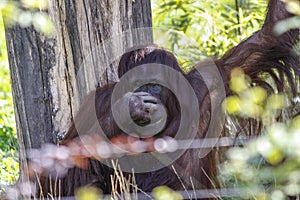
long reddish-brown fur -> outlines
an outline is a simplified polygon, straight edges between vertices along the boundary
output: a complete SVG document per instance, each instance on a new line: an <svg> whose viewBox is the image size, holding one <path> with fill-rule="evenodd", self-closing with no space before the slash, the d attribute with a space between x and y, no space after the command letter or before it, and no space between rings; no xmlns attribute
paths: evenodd
<svg viewBox="0 0 300 200"><path fill-rule="evenodd" d="M292 15L287 12L283 3L279 0L270 0L266 20L261 30L255 33L249 38L230 50L221 58L215 61L223 80L227 95L230 95L229 84L230 72L235 68L240 67L252 80L256 84L271 90L276 90L279 92L290 92L292 96L296 96L297 86L297 82L299 79L300 73L299 69L300 63L299 55L294 51L293 47L299 40L299 29L291 30L283 34L278 36L274 34L273 29L275 23ZM181 70L174 56L164 50L144 48L138 51L128 53L123 56L123 62L121 58L118 74L121 76L132 68L140 64L152 62L164 64L169 66L182 73L191 84L198 98L201 120L198 131L197 138L201 138L205 137L207 127L210 122L211 110L208 90L203 79L197 70L193 70L188 74L184 74ZM109 138L123 133L115 123L111 115L111 108L110 101L111 95L114 85L111 85L96 89L96 97L88 96L87 99L91 98L95 98L95 105L88 105L83 103L78 113L76 121L80 124L72 124L62 144L66 145L71 141L78 137L78 128L83 127L85 131L93 127L95 123L99 123ZM187 150L174 164L183 180L187 189L211 188L218 187L215 158L215 150L211 151L208 155L201 159L198 158L198 150ZM93 185L102 189L104 193L112 193L110 177L115 171L94 159L89 159L89 164L87 169L76 168L70 169L66 177L62 178L62 183L61 196L72 196L77 188L86 185ZM166 185L176 190L182 190L183 186L168 165L161 170L134 175L138 186L144 191L149 192L155 187L161 185ZM168 125L159 135L172 135L178 129L178 125L180 121L180 108L173 95L163 100L169 112L170 110ZM261 128L257 128L252 134L250 121L242 123L247 123L248 135L258 135ZM97 115L97 119L92 119L88 116L89 110L96 108ZM266 82L262 75L267 75L273 79L276 87L274 88L270 83ZM50 190L47 178L43 183L43 191L46 195ZM191 177L195 179L195 185L190 184L189 179ZM138 60L133 58L132 54L138 57Z"/></svg>

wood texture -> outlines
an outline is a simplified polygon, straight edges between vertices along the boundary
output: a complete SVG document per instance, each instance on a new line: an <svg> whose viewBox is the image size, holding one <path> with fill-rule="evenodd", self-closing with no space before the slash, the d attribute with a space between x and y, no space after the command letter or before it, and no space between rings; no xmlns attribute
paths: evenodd
<svg viewBox="0 0 300 200"><path fill-rule="evenodd" d="M144 27L151 27L151 11L150 0L53 0L49 0L49 14L54 24L55 29L53 35L47 37L31 28L23 28L16 26L6 29L7 43L12 85L20 153L21 168L26 167L26 149L41 147L42 144L56 142L57 138L61 137L68 128L70 121L76 113L81 101L88 92L98 86L115 79L114 69L120 55L128 48L134 45L140 45L152 43L152 34L151 29L140 29Z"/></svg>

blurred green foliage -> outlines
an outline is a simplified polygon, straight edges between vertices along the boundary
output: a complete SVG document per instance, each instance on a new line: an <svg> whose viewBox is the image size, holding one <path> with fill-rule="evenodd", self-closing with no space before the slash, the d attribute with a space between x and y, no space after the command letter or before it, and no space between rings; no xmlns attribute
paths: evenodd
<svg viewBox="0 0 300 200"><path fill-rule="evenodd" d="M155 200L166 200L164 199L173 200L181 200L184 198L178 193L177 193L173 190L172 190L169 188L165 186L158 186L160 187L156 187L152 192L152 194Z"/></svg>
<svg viewBox="0 0 300 200"><path fill-rule="evenodd" d="M153 14L154 39L157 44L170 50L175 53L185 68L189 68L201 60L210 57L219 57L232 47L236 45L256 31L259 30L265 17L267 1L263 0L238 0L236 5L235 0L213 0L203 1L189 0L185 1L171 0L152 0Z"/></svg>
<svg viewBox="0 0 300 200"><path fill-rule="evenodd" d="M3 187L13 183L18 179L18 174L19 170L18 159L17 143L14 114L13 109L12 97L10 80L5 39L3 21L0 15L0 83L1 81L0 90L0 191L3 190Z"/></svg>
<svg viewBox="0 0 300 200"><path fill-rule="evenodd" d="M258 138L248 143L243 147L239 147L231 148L228 152L228 162L223 164L222 169L222 177L225 181L234 180L236 186L245 189L245 193L240 195L244 196L248 199L260 199L259 197L264 197L264 199L287 199L288 196L296 196L300 194L300 148L299 144L300 134L300 116L284 123L274 123L266 127L261 136Z"/></svg>
<svg viewBox="0 0 300 200"><path fill-rule="evenodd" d="M22 0L18 1L4 0L0 0L0 13L2 16L6 26L11 26L18 23L22 27L27 27L32 25L36 30L42 32L46 35L50 35L53 31L53 25L47 12L48 4L48 0Z"/></svg>
<svg viewBox="0 0 300 200"><path fill-rule="evenodd" d="M100 190L94 187L88 186L87 187L83 187L78 189L75 193L76 199L79 200L98 200L99 198L100 195L101 197L101 192L99 191Z"/></svg>
<svg viewBox="0 0 300 200"><path fill-rule="evenodd" d="M84 187L80 188L75 192L75 198L78 200L98 200L100 196L100 199L106 199L104 200L113 199L110 197L101 198L102 194L102 192L97 188L89 186ZM165 186L159 186L152 191L152 199L159 200L182 200L183 198L180 194L173 190ZM126 199L130 200L133 199L137 199L134 194L134 192L133 191L133 196L130 196L129 192L128 194L121 197L121 196L118 195L117 194L115 199Z"/></svg>
<svg viewBox="0 0 300 200"><path fill-rule="evenodd" d="M265 128L262 131L261 136L248 142L245 146L231 148L227 153L228 161L222 164L221 171L221 177L224 183L229 183L235 187L243 189L241 195L245 199L288 199L289 196L296 196L300 195L300 148L299 144L300 136L300 114L292 119L282 117L282 122L278 122L276 119L283 110L289 108L288 97L284 94L272 94L268 95L264 89L256 86L250 87L251 80L243 74L242 70L237 69L232 72L230 87L234 94L226 99L223 104L224 110L229 114L244 118L254 118L262 122Z"/></svg>
<svg viewBox="0 0 300 200"><path fill-rule="evenodd" d="M223 106L227 113L237 116L255 118L262 121L267 127L264 131L263 136L249 143L243 147L232 148L228 153L228 160L223 166L223 177L227 181L234 180L235 187L247 188L244 198L269 199L285 199L287 195L299 194L300 182L300 149L297 143L300 139L300 117L280 123L274 123L276 117L282 108L288 105L284 94L276 94L269 96L263 88L257 87L249 87L251 80L240 71L233 71L230 87L235 94L225 101ZM266 0L237 0L238 4L233 0L206 1L188 0L184 1L174 0L152 0L153 14L154 39L157 44L169 49L178 56L181 63L188 69L194 64L207 57L220 57L229 49L250 35L261 27L265 16ZM18 166L15 127L8 66L4 34L3 22L0 20L0 148L0 187L10 184L17 180L18 174ZM32 25L38 30L50 34L53 28L45 11L47 4L47 0L29 0L15 1L1 0L0 5L0 13L4 18L7 25L20 24L23 28ZM181 199L182 197L165 187L154 189L153 194L156 199ZM292 27L299 27L299 15L277 25L276 29L279 34L284 32ZM299 2L295 0L285 0L291 12L299 14ZM76 194L82 199L93 199L92 190L87 192L80 191Z"/></svg>
<svg viewBox="0 0 300 200"><path fill-rule="evenodd" d="M250 87L251 81L249 77L245 75L241 69L237 68L232 71L229 85L231 90L234 94L227 98L223 103L223 107L228 114L248 118L253 118L262 121L264 125L269 125L276 121L276 119L279 115L282 109L288 107L289 103L287 95L283 93L278 93L267 96L267 91L261 87L257 86L253 87Z"/></svg>

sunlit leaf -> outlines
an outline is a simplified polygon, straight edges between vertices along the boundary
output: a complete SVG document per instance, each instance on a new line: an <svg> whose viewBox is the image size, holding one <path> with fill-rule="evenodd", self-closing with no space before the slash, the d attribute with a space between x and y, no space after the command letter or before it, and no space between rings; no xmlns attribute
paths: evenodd
<svg viewBox="0 0 300 200"><path fill-rule="evenodd" d="M265 193L258 193L260 194L256 194L254 198L256 200L270 200L269 196Z"/></svg>
<svg viewBox="0 0 300 200"><path fill-rule="evenodd" d="M300 115L297 116L291 121L290 128L292 131L299 131L300 133Z"/></svg>
<svg viewBox="0 0 300 200"><path fill-rule="evenodd" d="M33 15L33 24L36 30L43 32L44 34L49 35L54 31L54 27L50 18L46 13L38 12Z"/></svg>
<svg viewBox="0 0 300 200"><path fill-rule="evenodd" d="M241 110L241 101L239 97L237 96L231 96L227 98L223 103L223 110L224 110L229 114L238 114Z"/></svg>
<svg viewBox="0 0 300 200"><path fill-rule="evenodd" d="M289 12L294 14L296 15L300 15L300 2L297 0L288 0L286 3L286 8Z"/></svg>
<svg viewBox="0 0 300 200"><path fill-rule="evenodd" d="M21 12L18 18L18 23L23 27L27 27L31 25L32 21L32 14L31 12L27 12L23 11L25 12Z"/></svg>
<svg viewBox="0 0 300 200"><path fill-rule="evenodd" d="M268 162L272 164L276 164L280 162L283 158L283 156L281 152L266 138L261 138L257 141L256 146L257 144L257 149Z"/></svg>
<svg viewBox="0 0 300 200"><path fill-rule="evenodd" d="M96 200L100 199L101 192L97 188L93 187L81 187L83 188L79 188L75 193L76 199L79 200Z"/></svg>
<svg viewBox="0 0 300 200"><path fill-rule="evenodd" d="M17 22L18 16L21 11L20 10L18 6L17 2L13 1L4 1L1 3L0 1L0 16L2 16L7 26L11 26L12 25L16 22Z"/></svg>
<svg viewBox="0 0 300 200"><path fill-rule="evenodd" d="M267 109L272 109L276 110L277 109L281 109L287 106L288 105L287 101L287 97L283 94L273 94L268 98L267 103Z"/></svg>
<svg viewBox="0 0 300 200"><path fill-rule="evenodd" d="M183 199L181 195L178 193L177 193L169 188L165 186L160 186L155 188L154 188L152 192L153 195L155 200L167 200L165 199L172 200L181 200Z"/></svg>
<svg viewBox="0 0 300 200"><path fill-rule="evenodd" d="M290 143L288 139L289 135L288 133L287 135L287 130L285 125L281 123L273 123L272 125L268 127L267 132L268 139L272 142L272 144L276 146L276 148L281 148L279 149L283 150L283 151L288 149L290 145L289 143Z"/></svg>
<svg viewBox="0 0 300 200"><path fill-rule="evenodd" d="M276 200L285 200L286 198L286 196L282 191L278 190L274 190L276 191L272 192L271 197L271 199Z"/></svg>
<svg viewBox="0 0 300 200"><path fill-rule="evenodd" d="M46 0L22 0L21 2L23 3L24 7L26 7L32 9L37 9L44 10L48 8L48 1Z"/></svg>
<svg viewBox="0 0 300 200"><path fill-rule="evenodd" d="M255 104L262 104L265 100L267 97L267 93L263 88L256 86L258 87L253 87L248 89L243 95L244 95L244 99L245 98L249 101L253 102Z"/></svg>
<svg viewBox="0 0 300 200"><path fill-rule="evenodd" d="M292 17L282 20L278 22L277 23L274 28L274 32L278 35L280 35L291 29L299 28L300 26L300 16L295 16L293 17Z"/></svg>
<svg viewBox="0 0 300 200"><path fill-rule="evenodd" d="M236 93L239 93L246 90L249 86L249 83L248 78L247 78L242 70L238 68L237 68L233 70L231 74L231 77L229 85L231 90Z"/></svg>
<svg viewBox="0 0 300 200"><path fill-rule="evenodd" d="M261 116L263 112L263 108L262 106L255 103L250 99L242 99L241 104L241 113L246 116L253 118L255 118L259 119L260 115Z"/></svg>

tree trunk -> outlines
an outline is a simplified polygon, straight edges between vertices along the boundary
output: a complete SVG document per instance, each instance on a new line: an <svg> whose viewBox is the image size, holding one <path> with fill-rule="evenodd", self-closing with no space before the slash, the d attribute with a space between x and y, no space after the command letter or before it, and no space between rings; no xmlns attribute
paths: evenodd
<svg viewBox="0 0 300 200"><path fill-rule="evenodd" d="M11 77L20 154L20 168L24 170L27 166L26 157L26 150L33 148L39 148L44 143L55 143L67 130L70 122L79 107L81 99L91 90L100 85L105 84L114 79L114 69L119 58L126 48L136 45L152 44L152 35L151 28L142 28L151 26L151 13L150 0L123 0L119 1L111 0L59 0L55 1L49 0L49 14L54 24L55 30L51 37L47 37L36 31L32 27L24 28L17 26L6 29L6 34Z"/></svg>

